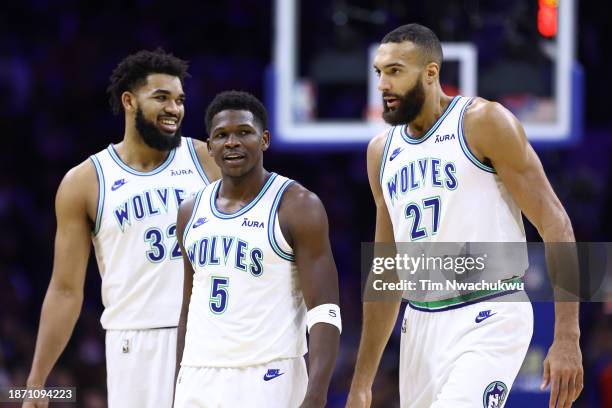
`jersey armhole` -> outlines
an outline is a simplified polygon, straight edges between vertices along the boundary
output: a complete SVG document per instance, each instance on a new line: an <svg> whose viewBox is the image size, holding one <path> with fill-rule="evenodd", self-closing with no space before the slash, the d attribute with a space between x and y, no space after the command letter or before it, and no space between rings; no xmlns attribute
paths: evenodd
<svg viewBox="0 0 612 408"><path fill-rule="evenodd" d="M98 234L100 228L102 215L104 206L105 192L105 183L103 171L98 159L94 154L90 158L94 165L98 182L98 197L96 210L95 223L94 227L92 232L94 236Z"/></svg>
<svg viewBox="0 0 612 408"><path fill-rule="evenodd" d="M197 212L202 195L205 189L206 188L199 190L196 194L194 201L194 206L192 210L191 214L183 232L183 246L186 247L186 239L189 231L194 220L194 218Z"/></svg>
<svg viewBox="0 0 612 408"><path fill-rule="evenodd" d="M193 162L195 167L203 181L204 181L206 185L210 184L210 180L208 179L204 170L201 164L197 155L196 150L192 138L185 137L186 142Z"/></svg>
<svg viewBox="0 0 612 408"><path fill-rule="evenodd" d="M393 136L393 132L394 128L392 126L387 135L387 139L385 145L381 161L379 179L381 185L382 187L383 174L385 167L387 159L389 147L390 147Z"/></svg>
<svg viewBox="0 0 612 408"><path fill-rule="evenodd" d="M288 179L280 187L274 199L268 219L268 240L274 252L280 257L289 261L294 261L295 259L292 249L283 235L278 220L278 209L283 195L287 188L292 185L296 181Z"/></svg>
<svg viewBox="0 0 612 408"><path fill-rule="evenodd" d="M470 98L461 109L460 116L458 122L458 127L457 131L460 144L462 150L467 159L472 162L475 166L484 171L490 173L496 173L496 170L494 168L483 163L476 157L469 147L466 139L464 133L464 114L468 106L472 103L474 99Z"/></svg>

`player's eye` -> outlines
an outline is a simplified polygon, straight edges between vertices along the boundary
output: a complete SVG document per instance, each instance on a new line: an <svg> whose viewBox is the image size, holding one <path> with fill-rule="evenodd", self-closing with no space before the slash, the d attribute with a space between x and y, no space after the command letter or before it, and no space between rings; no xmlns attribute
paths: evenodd
<svg viewBox="0 0 612 408"><path fill-rule="evenodd" d="M377 77L380 77L381 73L381 71L377 69L375 69L375 73Z"/></svg>
<svg viewBox="0 0 612 408"><path fill-rule="evenodd" d="M158 95L154 97L156 98L155 99L159 101L165 101L166 97L165 95Z"/></svg>

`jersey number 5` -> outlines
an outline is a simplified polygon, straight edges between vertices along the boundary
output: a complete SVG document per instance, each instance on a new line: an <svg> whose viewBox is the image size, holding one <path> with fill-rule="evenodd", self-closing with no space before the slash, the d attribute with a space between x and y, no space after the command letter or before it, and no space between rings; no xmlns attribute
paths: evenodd
<svg viewBox="0 0 612 408"><path fill-rule="evenodd" d="M229 284L229 277L222 277L212 276L212 280L211 291L209 302L210 310L215 314L222 314L226 310L228 301L228 295L227 288Z"/></svg>

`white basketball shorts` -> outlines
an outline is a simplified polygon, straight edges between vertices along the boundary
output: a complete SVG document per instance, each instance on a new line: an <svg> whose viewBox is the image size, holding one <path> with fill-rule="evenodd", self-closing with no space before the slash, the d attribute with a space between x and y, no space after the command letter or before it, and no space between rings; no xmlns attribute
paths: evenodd
<svg viewBox="0 0 612 408"><path fill-rule="evenodd" d="M443 407L464 408L482 407L487 408L502 408L529 347L533 331L533 312L531 304L523 291L453 309L434 312L414 309L409 303L406 308L402 329L400 353L400 405L404 408L439 408ZM506 301L509 297L523 301Z"/></svg>
<svg viewBox="0 0 612 408"><path fill-rule="evenodd" d="M108 404L109 408L171 408L175 373L177 328L163 328L144 330L106 330L106 349Z"/></svg>
<svg viewBox="0 0 612 408"><path fill-rule="evenodd" d="M247 408L251 407L282 408L298 408L305 397L308 380L304 357L290 359L277 360L266 364L236 368L196 367L182 366L177 379L174 408Z"/></svg>

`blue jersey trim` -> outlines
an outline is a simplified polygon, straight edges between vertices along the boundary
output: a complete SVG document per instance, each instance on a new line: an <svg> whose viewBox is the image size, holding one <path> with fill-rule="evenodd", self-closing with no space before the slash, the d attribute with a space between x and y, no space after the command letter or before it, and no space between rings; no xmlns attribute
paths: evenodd
<svg viewBox="0 0 612 408"><path fill-rule="evenodd" d="M430 129L428 130L426 134L421 137L417 139L413 138L409 136L407 131L408 125L405 125L401 127L400 133L405 141L410 144L419 144L425 141L434 133L444 120L450 113L460 99L460 96L455 96L451 101L445 110Z"/></svg>
<svg viewBox="0 0 612 408"><path fill-rule="evenodd" d="M210 204L211 210L214 216L221 219L232 219L238 217L242 215L251 209L263 196L275 179L276 179L277 175L276 173L272 173L256 197L247 205L241 209L233 213L225 213L216 208L216 198L221 185L221 180L214 184L213 190L210 196Z"/></svg>
<svg viewBox="0 0 612 408"><path fill-rule="evenodd" d="M275 224L277 217L277 213L280 202L283 195L287 188L296 181L290 179L285 181L278 191L273 202L268 219L268 240L274 252L280 257L286 260L291 261L295 260L294 254L284 251L278 244L276 240L275 233Z"/></svg>
<svg viewBox="0 0 612 408"><path fill-rule="evenodd" d="M390 147L392 141L394 129L396 129L392 126L387 135L387 139L385 145L382 157L381 165L380 169L379 180L382 187L383 179L383 174L385 167L387 159L389 147Z"/></svg>
<svg viewBox="0 0 612 408"><path fill-rule="evenodd" d="M198 209L199 205L204 189L200 189L196 194L194 201L194 206L192 210L192 212L189 219L183 232L183 247L187 248L186 247L186 239L189 231L193 222Z"/></svg>
<svg viewBox="0 0 612 408"><path fill-rule="evenodd" d="M161 165L149 172L144 172L136 170L130 167L122 161L116 152L114 147L111 143L107 149L111 157L122 169L131 174L139 176L150 176L155 175L166 169L172 161L176 153L176 148L171 150L168 155L166 159Z"/></svg>
<svg viewBox="0 0 612 408"><path fill-rule="evenodd" d="M196 152L193 142L192 138L190 138L186 137L185 139L193 162L196 169L206 185L210 184L210 180L208 179L204 170L202 167Z"/></svg>
<svg viewBox="0 0 612 408"><path fill-rule="evenodd" d="M461 111L457 130L461 148L465 156L477 167L482 170L491 173L496 173L495 169L481 162L473 153L469 147L465 138L463 130L464 113L468 106L472 103L473 99L470 99L463 107Z"/></svg>
<svg viewBox="0 0 612 408"><path fill-rule="evenodd" d="M428 312L433 313L446 311L461 308L470 305L485 301L502 296L504 296L521 291L518 289L510 290L496 293L486 296L470 301L462 303L452 305L444 308L436 309L432 309L420 307L415 305L408 301L408 306L412 309L424 312Z"/></svg>
<svg viewBox="0 0 612 408"><path fill-rule="evenodd" d="M94 154L90 158L94 164L98 181L98 200L94 227L93 232L94 236L98 234L100 228L105 196L105 181L103 171L98 159Z"/></svg>

